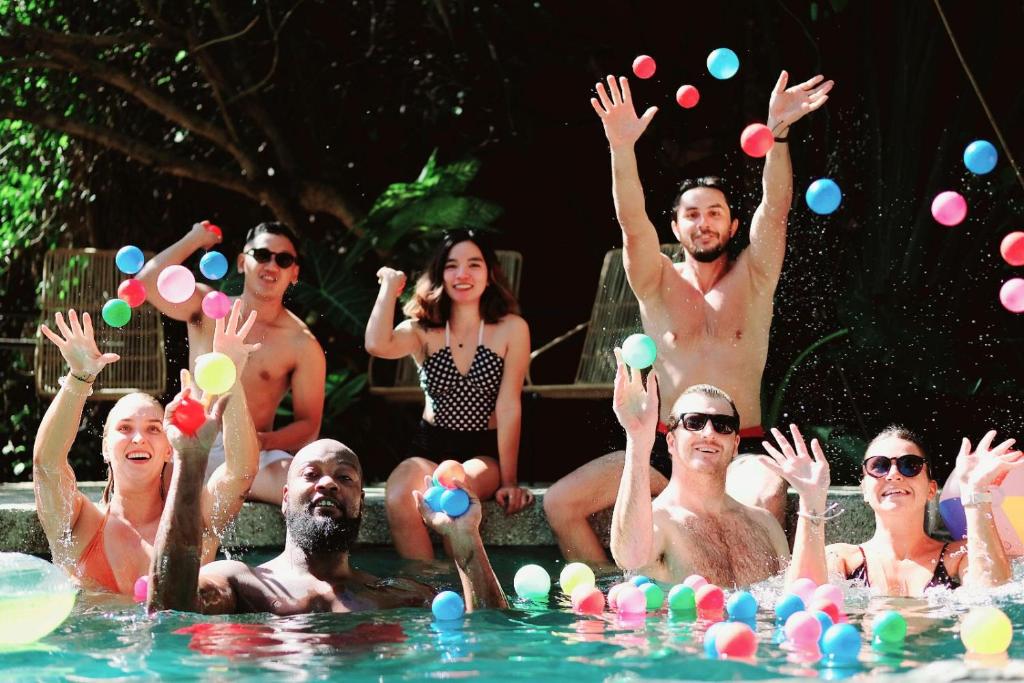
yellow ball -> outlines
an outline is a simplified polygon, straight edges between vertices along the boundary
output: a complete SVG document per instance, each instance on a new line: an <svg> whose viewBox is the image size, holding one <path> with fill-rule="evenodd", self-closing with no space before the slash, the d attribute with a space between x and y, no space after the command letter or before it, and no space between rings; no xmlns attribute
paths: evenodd
<svg viewBox="0 0 1024 683"><path fill-rule="evenodd" d="M200 356L196 359L195 372L195 381L198 387L208 394L224 394L232 387L236 380L236 368L231 359L223 353L211 352Z"/></svg>
<svg viewBox="0 0 1024 683"><path fill-rule="evenodd" d="M1013 635L1013 627L1009 618L1000 610L994 607L979 607L971 610L964 618L961 623L961 640L969 653L981 655L990 655L1004 653L1010 645Z"/></svg>
<svg viewBox="0 0 1024 683"><path fill-rule="evenodd" d="M559 577L560 586L563 592L567 595L571 595L574 589L579 586L584 585L594 586L597 581L593 572L586 564L575 562L566 565L562 570Z"/></svg>
<svg viewBox="0 0 1024 683"><path fill-rule="evenodd" d="M77 590L60 569L42 559L19 553L0 553L0 647L27 644L46 636L61 625L71 612L76 600Z"/></svg>

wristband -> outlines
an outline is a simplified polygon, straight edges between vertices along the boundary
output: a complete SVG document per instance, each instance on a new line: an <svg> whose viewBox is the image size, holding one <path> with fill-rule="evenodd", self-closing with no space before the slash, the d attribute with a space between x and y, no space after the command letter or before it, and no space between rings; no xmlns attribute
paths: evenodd
<svg viewBox="0 0 1024 683"><path fill-rule="evenodd" d="M774 141L777 143L788 143L788 138L786 137L774 137Z"/></svg>
<svg viewBox="0 0 1024 683"><path fill-rule="evenodd" d="M991 504L993 499L992 495L989 491L961 491L961 505L964 507L976 507L985 504Z"/></svg>
<svg viewBox="0 0 1024 683"><path fill-rule="evenodd" d="M81 382L87 384L93 384L97 376L96 374L84 373L83 376L76 375L74 372L69 370L68 375Z"/></svg>

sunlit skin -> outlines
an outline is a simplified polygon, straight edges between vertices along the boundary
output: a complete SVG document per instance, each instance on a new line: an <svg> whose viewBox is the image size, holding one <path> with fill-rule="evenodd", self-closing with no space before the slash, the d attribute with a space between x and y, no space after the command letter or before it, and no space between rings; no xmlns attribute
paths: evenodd
<svg viewBox="0 0 1024 683"><path fill-rule="evenodd" d="M469 241L464 241L453 246L449 253L449 257L445 265L443 277L444 281L445 291L452 300L453 305L464 303L478 303L488 282L487 266L482 253L477 245Z"/></svg>
<svg viewBox="0 0 1024 683"><path fill-rule="evenodd" d="M924 470L914 477L906 477L900 474L894 461L887 476L880 478L864 475L861 482L861 487L865 500L878 515L922 514L929 501L936 495L938 486L936 481L929 478ZM866 461L873 456L885 456L896 458L903 454L924 455L916 444L897 437L887 437L872 443L862 459Z"/></svg>
<svg viewBox="0 0 1024 683"><path fill-rule="evenodd" d="M673 456L673 463L693 472L718 478L724 483L728 466L734 457L739 444L738 434L726 435L719 434L708 420L701 431L690 431L680 426L670 432L666 436L670 452ZM732 408L726 401L701 394L688 394L680 397L673 409L673 414L677 416L689 412L699 412L713 414L733 415Z"/></svg>
<svg viewBox="0 0 1024 683"><path fill-rule="evenodd" d="M719 254L735 235L739 225L738 219L733 219L724 194L716 188L696 187L683 192L672 225L673 232L688 255L695 256L699 261L704 254Z"/></svg>
<svg viewBox="0 0 1024 683"><path fill-rule="evenodd" d="M163 428L163 410L144 399L132 397L118 403L108 417L109 427L103 438L103 456L112 468L115 480L123 489L134 488L148 489L154 479L159 480L164 466L170 461L172 450Z"/></svg>

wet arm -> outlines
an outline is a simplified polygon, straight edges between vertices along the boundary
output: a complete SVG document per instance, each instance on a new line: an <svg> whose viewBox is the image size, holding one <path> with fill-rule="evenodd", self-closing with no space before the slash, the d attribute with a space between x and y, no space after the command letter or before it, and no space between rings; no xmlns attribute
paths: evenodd
<svg viewBox="0 0 1024 683"><path fill-rule="evenodd" d="M981 503L964 507L967 525L967 557L961 561L958 571L962 582L965 586L978 587L992 587L1004 584L1012 578L1012 572L1010 564L996 527L991 503Z"/></svg>
<svg viewBox="0 0 1024 683"><path fill-rule="evenodd" d="M793 194L793 175L788 140L789 129L770 119L767 125L779 127L775 132L776 137L785 138L788 142L776 142L766 156L762 179L763 197L752 218L750 234L749 261L752 273L771 285L773 291L781 273L785 250L787 221Z"/></svg>
<svg viewBox="0 0 1024 683"><path fill-rule="evenodd" d="M530 343L529 330L525 321L517 317L512 320L512 332L505 359L503 375L496 406L496 415L501 487L518 486L518 462L521 428L521 399L524 380L529 363Z"/></svg>
<svg viewBox="0 0 1024 683"><path fill-rule="evenodd" d="M646 212L644 192L639 175L634 143L611 147L612 175L612 190L617 219L623 232L624 265L629 283L639 298L660 287L662 263L659 240L656 229Z"/></svg>
<svg viewBox="0 0 1024 683"><path fill-rule="evenodd" d="M293 408L293 421L280 429L260 434L262 451L276 449L294 452L318 438L320 430L324 403L326 372L326 363L324 353L319 344L310 336L300 355L300 360L292 376L291 385Z"/></svg>
<svg viewBox="0 0 1024 683"><path fill-rule="evenodd" d="M507 600L489 562L482 540L478 532L473 534L461 534L450 537L452 554L462 582L467 611L491 608L503 609L508 607Z"/></svg>
<svg viewBox="0 0 1024 683"><path fill-rule="evenodd" d="M824 512L826 505L824 500L807 501L805 497L800 496L799 506L792 558L786 574L786 583L790 584L799 578L809 578L819 585L828 582L828 572L825 548L825 521L819 518Z"/></svg>
<svg viewBox="0 0 1024 683"><path fill-rule="evenodd" d="M204 495L204 525L217 539L221 539L227 527L238 513L259 470L259 442L241 382L236 382L230 390L223 418L223 439L225 454L225 466L217 470L208 483Z"/></svg>
<svg viewBox="0 0 1024 683"><path fill-rule="evenodd" d="M633 570L649 565L656 555L650 480L650 454L654 444L654 433L637 438L627 432L625 463L613 511L611 531L611 552L616 564L624 570Z"/></svg>

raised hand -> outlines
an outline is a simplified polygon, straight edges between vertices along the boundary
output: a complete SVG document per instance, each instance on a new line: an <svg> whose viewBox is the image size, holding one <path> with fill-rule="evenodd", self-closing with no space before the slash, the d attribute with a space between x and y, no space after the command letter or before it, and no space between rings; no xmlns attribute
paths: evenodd
<svg viewBox="0 0 1024 683"><path fill-rule="evenodd" d="M191 231L191 235L199 242L201 247L208 250L219 244L222 240L222 236L217 232L210 229L211 222L207 220L193 224Z"/></svg>
<svg viewBox="0 0 1024 683"><path fill-rule="evenodd" d="M398 296L404 289L406 282L406 276L404 272L387 267L382 267L377 272L378 282L395 296Z"/></svg>
<svg viewBox="0 0 1024 683"><path fill-rule="evenodd" d="M616 347L614 351L617 364L613 400L613 410L620 424L628 434L638 435L643 434L654 435L659 417L658 383L656 373L653 369L648 376L645 390L640 371L627 367L622 359L621 348Z"/></svg>
<svg viewBox="0 0 1024 683"><path fill-rule="evenodd" d="M822 82L824 77L819 75L787 89L789 75L786 71L782 71L770 97L767 126L777 135L807 114L820 108L828 99L828 94L835 84L832 80Z"/></svg>
<svg viewBox="0 0 1024 683"><path fill-rule="evenodd" d="M607 79L608 86L607 91L603 83L599 82L595 85L598 97L590 100L595 111L601 119L607 139L612 147L634 144L646 129L657 111L657 107L649 107L642 116L637 116L631 96L628 80L621 76L617 85L615 76L609 75Z"/></svg>
<svg viewBox="0 0 1024 683"><path fill-rule="evenodd" d="M181 390L165 408L164 425L165 432L172 446L179 454L194 453L198 451L208 453L221 429L221 421L229 396L222 396L211 407L203 397L201 390L192 386L191 375L187 369L181 369ZM186 434L175 424L174 417L175 411L179 409L184 398L202 403L207 418L194 434Z"/></svg>
<svg viewBox="0 0 1024 683"><path fill-rule="evenodd" d="M771 457L759 456L758 460L768 469L788 482L813 509L822 510L826 502L830 480L829 466L817 438L811 440L811 452L809 452L805 440L796 425L790 424L790 431L793 442L791 444L780 430L773 427L771 431L777 443L778 449L766 440L762 444Z"/></svg>
<svg viewBox="0 0 1024 683"><path fill-rule="evenodd" d="M470 535L477 534L482 517L482 508L479 498L469 489L464 487L460 481L455 484L468 495L470 500L470 506L464 514L455 518L451 517L445 512L432 510L426 502L423 493L417 490L412 492L421 516L426 526L443 537L452 538L462 535ZM432 482L430 476L424 476L424 487L429 488Z"/></svg>
<svg viewBox="0 0 1024 683"><path fill-rule="evenodd" d="M78 375L97 375L106 365L120 360L120 355L113 353L101 353L96 345L91 318L88 312L83 314L81 324L74 309L69 309L68 314L68 322L66 323L62 314L57 311L55 319L60 335L56 334L45 324L40 324L40 332L57 346L73 374Z"/></svg>
<svg viewBox="0 0 1024 683"><path fill-rule="evenodd" d="M958 474L961 491L982 491L989 486L1001 483L1008 473L1024 465L1024 453L1018 450L1011 450L1016 439L1008 439L993 447L992 444L996 436L996 430L991 430L982 437L976 449L972 450L970 439L963 438L961 448L956 460L955 470Z"/></svg>
<svg viewBox="0 0 1024 683"><path fill-rule="evenodd" d="M237 298L233 303L229 316L215 320L213 350L227 355L235 365L238 376L240 376L250 355L261 347L261 343L247 344L243 341L254 325L257 315L255 311L251 312L243 324L239 327L241 300Z"/></svg>

